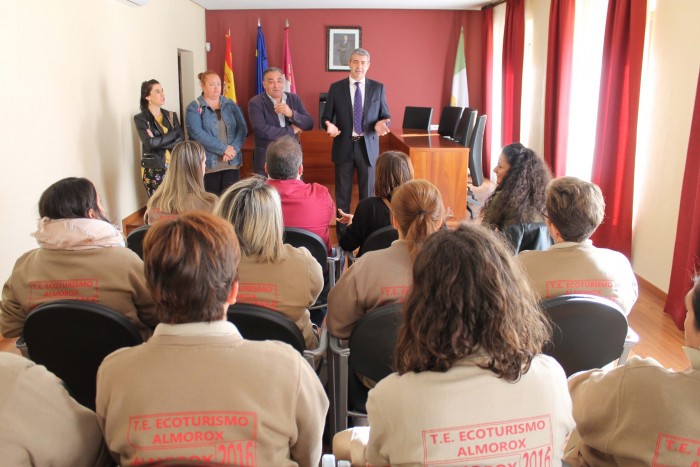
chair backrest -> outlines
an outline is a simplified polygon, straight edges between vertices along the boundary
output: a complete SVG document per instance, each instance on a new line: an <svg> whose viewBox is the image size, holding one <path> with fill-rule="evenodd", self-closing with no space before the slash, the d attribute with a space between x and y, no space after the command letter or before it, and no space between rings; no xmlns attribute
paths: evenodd
<svg viewBox="0 0 700 467"><path fill-rule="evenodd" d="M463 109L460 107L447 106L443 108L439 123L438 132L442 136L454 139L456 131Z"/></svg>
<svg viewBox="0 0 700 467"><path fill-rule="evenodd" d="M283 242L298 248L301 247L305 247L317 261L321 266L324 272L327 270L328 266L327 262L328 252L325 244L321 237L314 233L304 229L293 227L284 227L284 233Z"/></svg>
<svg viewBox="0 0 700 467"><path fill-rule="evenodd" d="M472 180L472 185L476 187L480 186L483 182L482 155L484 134L487 117L487 115L481 115L478 119L474 130L469 141L469 169Z"/></svg>
<svg viewBox="0 0 700 467"><path fill-rule="evenodd" d="M467 132L465 140L462 144L465 146L469 146L469 142L470 142L476 126L478 115L478 110L475 109L470 112L470 114L467 126Z"/></svg>
<svg viewBox="0 0 700 467"><path fill-rule="evenodd" d="M420 107L406 106L404 116L402 128L429 130L432 116L433 108L431 107Z"/></svg>
<svg viewBox="0 0 700 467"><path fill-rule="evenodd" d="M350 352L348 364L351 369L377 382L393 372L393 359L398 329L402 322L401 310L403 303L393 303L370 311L358 321L349 338L348 345Z"/></svg>
<svg viewBox="0 0 700 467"><path fill-rule="evenodd" d="M100 304L71 300L58 300L38 305L28 316L24 324L23 333L30 357L34 362L44 365L64 382L72 396L80 403L89 408L95 410L96 373L105 356L120 348L134 346L144 342L137 327L123 315Z"/></svg>
<svg viewBox="0 0 700 467"><path fill-rule="evenodd" d="M379 250L387 248L391 245L392 242L398 239L398 231L392 226L386 226L371 233L362 245L358 253L358 257L367 252Z"/></svg>
<svg viewBox="0 0 700 467"><path fill-rule="evenodd" d="M139 257L143 259L143 241L146 234L150 227L150 225L146 224L135 229L127 236L126 241L127 247L136 253Z"/></svg>
<svg viewBox="0 0 700 467"><path fill-rule="evenodd" d="M554 357L564 369L567 377L577 372L602 367L620 357L627 333L628 324L623 312L614 302L598 296L580 295L566 295L549 299L542 302L542 307L553 323L553 339L545 346L544 353Z"/></svg>
<svg viewBox="0 0 700 467"><path fill-rule="evenodd" d="M227 319L234 324L245 339L258 341L269 340L276 340L289 344L301 353L306 349L304 337L300 330L295 323L280 312L261 306L253 304L238 302L228 308Z"/></svg>
<svg viewBox="0 0 700 467"><path fill-rule="evenodd" d="M454 140L460 144L467 146L469 139L468 137L470 132L470 123L473 117L474 122L476 121L476 117L477 111L471 108L465 108L460 118L457 126L455 132Z"/></svg>
<svg viewBox="0 0 700 467"><path fill-rule="evenodd" d="M513 224L508 226L503 229L503 234L507 239L513 248L515 254L525 250L546 250L554 243L544 222L539 223L535 223Z"/></svg>

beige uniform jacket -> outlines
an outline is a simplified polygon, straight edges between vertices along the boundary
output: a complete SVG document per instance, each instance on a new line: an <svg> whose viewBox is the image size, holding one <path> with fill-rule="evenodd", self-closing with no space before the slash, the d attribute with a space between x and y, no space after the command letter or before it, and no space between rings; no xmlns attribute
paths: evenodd
<svg viewBox="0 0 700 467"><path fill-rule="evenodd" d="M487 361L484 356L474 356L460 361L445 373L437 372L407 373L403 375L393 374L381 381L370 391L367 406L370 430L365 460L374 465L486 465L545 465L560 466L566 436L574 427L571 411L571 400L567 389L564 371L556 361L550 357L539 355L533 359L530 369L514 384L499 378L493 373L476 365Z"/></svg>
<svg viewBox="0 0 700 467"><path fill-rule="evenodd" d="M567 447L566 461L572 465L609 466L691 466L700 464L700 350L684 348L693 367L686 372L667 371L652 359L631 358L625 365L608 372L597 370L577 374L570 378L569 387L574 406L574 417L577 427Z"/></svg>
<svg viewBox="0 0 700 467"><path fill-rule="evenodd" d="M571 294L590 294L604 297L618 304L627 316L638 298L638 284L630 263L624 255L612 250L594 247L592 241L588 240L580 243L572 242L564 242L556 244L544 251L523 251L517 257L523 266L540 298L544 299Z"/></svg>
<svg viewBox="0 0 700 467"><path fill-rule="evenodd" d="M272 341L256 342L243 339L233 324L224 321L158 326L152 338L145 344L115 352L106 358L98 371L96 406L97 417L112 455L123 466L169 459L184 459L235 465L268 466L317 466L321 455L321 440L328 401L318 377L300 355L288 345Z"/></svg>
<svg viewBox="0 0 700 467"><path fill-rule="evenodd" d="M17 466L90 467L110 465L111 460L107 454L95 414L72 399L59 379L45 368L19 356L5 352L0 352L0 434L0 466Z"/></svg>
<svg viewBox="0 0 700 467"><path fill-rule="evenodd" d="M412 284L412 262L408 249L408 243L403 240L395 240L389 248L366 253L342 275L339 281L329 293L328 302L328 312L326 318L326 324L331 335L341 338L348 338L353 330L355 323L369 311L384 305L404 301Z"/></svg>
<svg viewBox="0 0 700 467"><path fill-rule="evenodd" d="M251 303L267 307L278 311L294 321L302 332L308 349L317 348L318 340L313 331L309 312L306 308L313 305L316 301L323 288L323 276L321 267L306 248L297 248L284 243L281 261L276 263L259 262L257 257L242 256L238 267L239 285L237 301L247 303Z"/></svg>
<svg viewBox="0 0 700 467"><path fill-rule="evenodd" d="M53 250L41 248L27 252L17 260L10 277L3 287L0 320L0 330L4 337L20 337L27 316L32 309L41 303L62 299L71 299L99 303L123 314L138 327L145 340L152 332L146 325L155 326L157 322L154 303L145 281L142 261L135 253L124 247L111 247L82 250Z"/></svg>

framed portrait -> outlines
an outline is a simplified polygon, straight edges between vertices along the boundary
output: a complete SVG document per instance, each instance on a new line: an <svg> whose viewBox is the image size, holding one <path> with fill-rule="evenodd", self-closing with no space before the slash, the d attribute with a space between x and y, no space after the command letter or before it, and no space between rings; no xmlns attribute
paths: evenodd
<svg viewBox="0 0 700 467"><path fill-rule="evenodd" d="M361 47L361 27L355 26L327 26L327 71L349 71L348 65L351 53L355 49Z"/></svg>

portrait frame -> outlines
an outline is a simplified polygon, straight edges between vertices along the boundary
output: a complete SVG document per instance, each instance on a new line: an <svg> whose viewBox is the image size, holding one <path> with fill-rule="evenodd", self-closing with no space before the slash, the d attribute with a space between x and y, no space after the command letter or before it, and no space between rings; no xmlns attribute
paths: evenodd
<svg viewBox="0 0 700 467"><path fill-rule="evenodd" d="M362 28L358 26L327 26L327 71L349 71L348 65L350 54L353 50L362 46Z"/></svg>

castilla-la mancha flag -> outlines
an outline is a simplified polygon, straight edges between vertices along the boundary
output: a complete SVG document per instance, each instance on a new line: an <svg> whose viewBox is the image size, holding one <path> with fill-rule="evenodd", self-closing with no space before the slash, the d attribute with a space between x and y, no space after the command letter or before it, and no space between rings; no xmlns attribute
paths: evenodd
<svg viewBox="0 0 700 467"><path fill-rule="evenodd" d="M233 71L232 66L232 50L230 33L225 35L226 40L225 53L224 77L223 90L223 95L237 103Z"/></svg>
<svg viewBox="0 0 700 467"><path fill-rule="evenodd" d="M450 106L462 107L467 108L469 105L468 86L466 66L464 50L464 35L463 28L461 28L459 42L456 55L452 85L451 102Z"/></svg>
<svg viewBox="0 0 700 467"><path fill-rule="evenodd" d="M296 94L296 82L294 76L291 55L289 47L289 40L288 31L289 27L287 26L284 30L284 40L283 63L283 69L285 81L284 91L289 92Z"/></svg>

